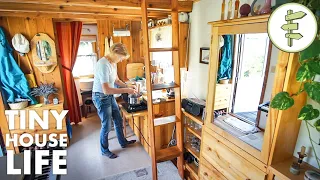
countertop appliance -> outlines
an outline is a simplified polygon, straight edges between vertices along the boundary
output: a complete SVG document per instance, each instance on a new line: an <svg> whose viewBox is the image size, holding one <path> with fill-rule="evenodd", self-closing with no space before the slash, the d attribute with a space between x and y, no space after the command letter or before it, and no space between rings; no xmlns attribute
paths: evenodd
<svg viewBox="0 0 320 180"><path fill-rule="evenodd" d="M147 110L147 105L145 101L146 100L141 100L140 104L129 104L129 100L128 95L129 94L125 93L121 95L122 99L126 102L122 103L121 102L122 107L129 113L137 112L140 111Z"/></svg>
<svg viewBox="0 0 320 180"><path fill-rule="evenodd" d="M129 103L125 102L126 103L121 103L122 107L129 113L137 112L140 111L147 110L147 104L143 101L138 105L130 105Z"/></svg>
<svg viewBox="0 0 320 180"><path fill-rule="evenodd" d="M187 112L195 116L201 116L203 112L203 110L205 107L205 101L203 100L198 99L194 98L186 98L182 100L182 108L184 108L186 112Z"/></svg>

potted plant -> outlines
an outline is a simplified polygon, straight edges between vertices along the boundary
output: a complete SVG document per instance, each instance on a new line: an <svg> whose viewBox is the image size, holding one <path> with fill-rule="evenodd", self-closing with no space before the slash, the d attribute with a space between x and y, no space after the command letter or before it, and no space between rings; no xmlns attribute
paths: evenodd
<svg viewBox="0 0 320 180"><path fill-rule="evenodd" d="M54 83L46 84L41 83L38 87L32 89L32 92L31 90L30 95L38 97L36 96L43 96L44 100L44 104L48 104L50 103L49 100L49 96L52 94L57 94L58 89L54 87Z"/></svg>
<svg viewBox="0 0 320 180"><path fill-rule="evenodd" d="M291 94L287 92L281 92L275 95L271 102L270 107L280 110L284 110L288 109L294 105L294 100L292 97L299 95L303 92L307 93L308 97L320 105L320 78L315 78L320 76L320 33L318 33L317 37L313 43L306 49L304 51L300 52L300 56L299 60L300 66L296 74L296 79L300 84L300 88L298 92ZM315 141L311 135L310 130L316 130L320 133L320 118L319 120L320 111L309 104L306 104L300 111L298 117L299 120L303 120L306 126L308 132L309 138L312 148L314 154L319 168L320 168L320 160L316 151L315 147L318 143L319 140ZM308 7L312 12L316 14L318 23L318 29L320 29L320 0L293 0L293 2L299 3L304 5ZM311 123L311 120L315 120L313 119L318 119L313 123Z"/></svg>

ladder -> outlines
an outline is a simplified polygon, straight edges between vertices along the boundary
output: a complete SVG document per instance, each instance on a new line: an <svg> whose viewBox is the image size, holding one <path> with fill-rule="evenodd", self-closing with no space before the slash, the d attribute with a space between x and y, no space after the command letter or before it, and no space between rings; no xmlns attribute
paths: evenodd
<svg viewBox="0 0 320 180"><path fill-rule="evenodd" d="M147 94L148 104L148 119L150 135L150 144L152 164L152 173L153 180L157 180L157 162L172 160L177 158L177 165L179 173L182 179L184 179L183 158L183 124L181 116L181 100L180 77L179 48L179 32L178 9L178 0L172 0L171 3L172 31L172 48L149 48L148 21L147 0L141 0L142 23L143 39L143 45L145 62L146 80ZM172 57L174 69L174 83L161 85L152 85L151 80L151 71L150 52L167 52L172 50ZM166 117L156 118L153 111L152 91L157 90L167 89L168 88L174 88L175 96L175 115ZM160 126L165 125L171 123L175 123L176 131L176 139L177 145L165 149L157 150L155 148L155 126Z"/></svg>

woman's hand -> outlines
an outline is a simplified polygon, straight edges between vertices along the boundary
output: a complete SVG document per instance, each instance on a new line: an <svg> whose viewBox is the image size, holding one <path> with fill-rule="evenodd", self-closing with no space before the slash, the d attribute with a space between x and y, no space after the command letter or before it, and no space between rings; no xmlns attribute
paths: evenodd
<svg viewBox="0 0 320 180"><path fill-rule="evenodd" d="M136 94L138 92L134 89L130 88L126 88L126 93L131 94Z"/></svg>

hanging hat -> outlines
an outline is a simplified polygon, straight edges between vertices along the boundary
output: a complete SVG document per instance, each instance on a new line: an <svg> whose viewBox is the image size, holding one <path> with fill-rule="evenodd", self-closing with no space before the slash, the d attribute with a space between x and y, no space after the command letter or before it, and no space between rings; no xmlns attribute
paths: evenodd
<svg viewBox="0 0 320 180"><path fill-rule="evenodd" d="M224 40L223 36L219 36L219 46L220 48L224 46Z"/></svg>
<svg viewBox="0 0 320 180"><path fill-rule="evenodd" d="M19 52L19 53L23 53L24 54L29 52L30 51L29 42L22 34L15 34L12 40L12 44L15 50Z"/></svg>

